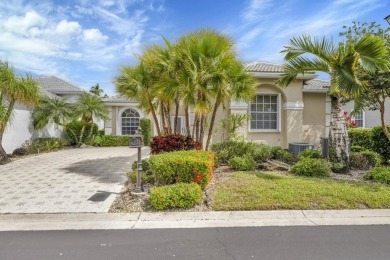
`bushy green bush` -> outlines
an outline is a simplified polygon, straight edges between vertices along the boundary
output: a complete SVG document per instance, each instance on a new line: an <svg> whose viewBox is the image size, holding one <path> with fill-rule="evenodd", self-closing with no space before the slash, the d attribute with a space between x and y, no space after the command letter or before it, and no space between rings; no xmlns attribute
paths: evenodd
<svg viewBox="0 0 390 260"><path fill-rule="evenodd" d="M354 146L360 146L369 150L373 150L372 135L372 129L370 128L349 128L348 131L348 135L350 139L350 143L351 147Z"/></svg>
<svg viewBox="0 0 390 260"><path fill-rule="evenodd" d="M373 152L374 151L364 150L366 151L358 152L351 152L350 155L350 166L352 169L363 170L367 170L373 167L381 166L380 165L382 160L381 156L377 153Z"/></svg>
<svg viewBox="0 0 390 260"><path fill-rule="evenodd" d="M367 148L360 146L354 145L356 146L351 146L350 151L353 152L360 152L368 150Z"/></svg>
<svg viewBox="0 0 390 260"><path fill-rule="evenodd" d="M70 139L70 143L73 145L77 144L79 139L84 122L82 121L72 121L65 125L64 130L67 136ZM88 136L95 137L98 130L98 126L94 123L88 123L85 128L83 136L81 140L80 140L83 144L88 137ZM91 131L91 127L92 129L92 134Z"/></svg>
<svg viewBox="0 0 390 260"><path fill-rule="evenodd" d="M152 184L154 183L154 179L153 175L147 172L142 172L141 179L142 183L145 184L145 183ZM137 170L133 170L128 173L128 177L132 183L136 183L137 179Z"/></svg>
<svg viewBox="0 0 390 260"><path fill-rule="evenodd" d="M386 184L390 184L390 167L376 167L374 168L363 177L368 180L372 180L375 182L383 183Z"/></svg>
<svg viewBox="0 0 390 260"><path fill-rule="evenodd" d="M149 201L152 206L157 209L176 208L191 208L200 200L202 193L200 186L195 183L179 183L167 186L155 187L150 189Z"/></svg>
<svg viewBox="0 0 390 260"><path fill-rule="evenodd" d="M150 166L149 159L142 159L141 162L143 171L148 171L150 170ZM137 167L138 161L134 161L132 165L132 170L135 171L137 170Z"/></svg>
<svg viewBox="0 0 390 260"><path fill-rule="evenodd" d="M105 130L103 129L99 130L98 130L96 135L99 136L104 136L105 134Z"/></svg>
<svg viewBox="0 0 390 260"><path fill-rule="evenodd" d="M386 136L385 135L381 126L377 126L373 128L372 129L372 144L373 146L371 150L375 151L379 154L386 160L390 159L390 143ZM388 130L390 131L390 126L387 126Z"/></svg>
<svg viewBox="0 0 390 260"><path fill-rule="evenodd" d="M188 183L192 182L196 182L203 188L208 184L212 177L214 162L214 153L209 151L195 150L190 150L186 151L179 151L167 153L163 153L151 156L149 160L150 164L150 169L155 179L156 185L161 185L172 184L178 182L184 182Z"/></svg>
<svg viewBox="0 0 390 260"><path fill-rule="evenodd" d="M151 129L151 120L147 118L141 118L140 121L140 126L142 130L142 134L144 143L145 146L149 146L151 141L152 134Z"/></svg>
<svg viewBox="0 0 390 260"><path fill-rule="evenodd" d="M285 150L278 146L273 146L271 150L271 159L273 159L287 163L293 163L291 162L297 161L296 160L291 153Z"/></svg>
<svg viewBox="0 0 390 260"><path fill-rule="evenodd" d="M95 141L91 144L93 145L100 146L128 146L129 144L129 140L130 136L128 135L116 136L118 135L106 135L102 136L97 136L92 140Z"/></svg>
<svg viewBox="0 0 390 260"><path fill-rule="evenodd" d="M316 177L326 177L330 176L330 173L328 163L326 160L313 158L303 158L300 160L294 165L290 168L290 172L295 175L303 176Z"/></svg>
<svg viewBox="0 0 390 260"><path fill-rule="evenodd" d="M347 173L349 169L345 163L339 162L334 162L336 163L332 163L331 168L333 172L338 173Z"/></svg>
<svg viewBox="0 0 390 260"><path fill-rule="evenodd" d="M322 154L320 149L318 148L316 149L306 149L299 153L298 155L298 159L305 158L315 158L319 159L322 158Z"/></svg>
<svg viewBox="0 0 390 260"><path fill-rule="evenodd" d="M216 143L211 146L211 150L215 153L217 158L223 163L227 163L231 159L234 157L246 156L250 156L257 162L263 162L269 159L272 155L272 147L268 145L264 144L260 144L252 142L238 141L229 140L221 143Z"/></svg>
<svg viewBox="0 0 390 260"><path fill-rule="evenodd" d="M246 171L251 170L256 166L256 162L255 161L252 157L248 156L243 156L241 157L235 157L231 158L228 162L228 166L233 169L235 170L242 171Z"/></svg>
<svg viewBox="0 0 390 260"><path fill-rule="evenodd" d="M39 138L35 139L32 141L26 141L22 146L27 152L27 153L31 154L36 153L48 151L57 150L68 144L68 142L60 138L56 138L49 137L45 138Z"/></svg>

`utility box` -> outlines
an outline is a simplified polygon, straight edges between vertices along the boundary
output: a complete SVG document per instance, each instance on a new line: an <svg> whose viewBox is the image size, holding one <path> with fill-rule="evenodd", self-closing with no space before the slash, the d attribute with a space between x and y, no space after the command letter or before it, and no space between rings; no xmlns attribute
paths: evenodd
<svg viewBox="0 0 390 260"><path fill-rule="evenodd" d="M298 156L298 154L306 149L314 149L314 145L313 144L303 143L293 142L295 143L289 143L289 151L296 159Z"/></svg>

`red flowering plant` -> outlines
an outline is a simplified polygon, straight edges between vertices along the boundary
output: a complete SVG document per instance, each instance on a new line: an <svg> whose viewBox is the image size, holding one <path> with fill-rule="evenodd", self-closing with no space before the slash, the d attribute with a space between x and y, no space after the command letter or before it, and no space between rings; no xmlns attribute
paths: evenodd
<svg viewBox="0 0 390 260"><path fill-rule="evenodd" d="M157 154L163 152L170 152L182 150L193 150L191 149L200 150L201 146L199 142L197 142L190 136L183 135L179 133L175 134L158 136L153 137L153 138L150 144L151 152L151 154Z"/></svg>
<svg viewBox="0 0 390 260"><path fill-rule="evenodd" d="M347 111L344 111L344 117L347 129L348 128L356 128L357 126L356 122L353 120L352 119L350 115L349 116Z"/></svg>

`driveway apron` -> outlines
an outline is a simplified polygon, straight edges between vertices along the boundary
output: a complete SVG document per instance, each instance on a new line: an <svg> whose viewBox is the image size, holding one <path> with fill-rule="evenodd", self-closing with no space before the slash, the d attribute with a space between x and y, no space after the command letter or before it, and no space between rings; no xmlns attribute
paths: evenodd
<svg viewBox="0 0 390 260"><path fill-rule="evenodd" d="M133 161L137 159L137 149L131 149L127 147L111 147L107 148L77 148L42 154L17 160L8 164L0 166L0 213L53 213L100 212L108 212L112 203L122 190L127 179L126 174L130 169ZM142 153L144 157L150 153L148 148L143 148Z"/></svg>

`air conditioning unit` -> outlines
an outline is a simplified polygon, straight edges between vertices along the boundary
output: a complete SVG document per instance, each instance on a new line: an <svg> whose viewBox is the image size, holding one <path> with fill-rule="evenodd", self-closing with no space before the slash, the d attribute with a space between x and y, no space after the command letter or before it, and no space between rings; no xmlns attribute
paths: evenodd
<svg viewBox="0 0 390 260"><path fill-rule="evenodd" d="M295 157L297 157L299 153L305 150L306 149L314 149L314 145L306 143L302 143L294 142L293 143L289 143L289 152Z"/></svg>

